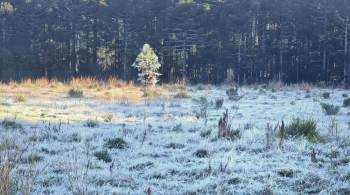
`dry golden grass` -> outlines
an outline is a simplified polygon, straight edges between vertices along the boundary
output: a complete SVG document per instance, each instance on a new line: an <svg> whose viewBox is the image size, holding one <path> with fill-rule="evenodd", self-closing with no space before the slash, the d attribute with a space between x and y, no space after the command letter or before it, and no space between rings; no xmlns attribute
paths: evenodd
<svg viewBox="0 0 350 195"><path fill-rule="evenodd" d="M100 100L118 102L130 104L141 103L145 99L142 86L136 85L131 81L127 82L118 80L114 78L111 78L105 81L99 80L92 77L87 77L83 78L75 78L68 82L60 82L56 80L49 80L44 78L35 80L27 79L19 82L13 81L6 84L4 83L0 83L0 93L7 98L15 99L18 94L22 94L30 99L40 99L45 100L69 97L68 92L72 89L77 89L82 90L84 94L84 98L91 98ZM163 84L156 87L157 97L152 98L173 98L177 91L186 89L185 83L178 82L175 84Z"/></svg>

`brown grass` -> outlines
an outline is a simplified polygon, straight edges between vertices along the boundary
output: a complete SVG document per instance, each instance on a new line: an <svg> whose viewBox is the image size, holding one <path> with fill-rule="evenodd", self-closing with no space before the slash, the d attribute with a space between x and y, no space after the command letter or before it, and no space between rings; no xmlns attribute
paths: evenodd
<svg viewBox="0 0 350 195"><path fill-rule="evenodd" d="M56 80L50 80L43 78L34 80L28 79L17 82L18 81L12 81L6 84L4 83L0 83L0 90L7 98L15 98L17 94L22 94L31 98L41 98L46 100L51 99L64 98L69 97L68 93L70 89L81 89L84 93L84 98L90 98L108 101L127 103L141 103L145 98L143 92L143 86L135 85L133 81L128 82L119 80L115 78L111 78L104 81L91 77L85 77L83 78L75 78L68 82L60 82ZM186 88L185 83L178 82L175 84L165 84L159 85L156 89L159 95L155 98L173 98L177 90L185 90Z"/></svg>

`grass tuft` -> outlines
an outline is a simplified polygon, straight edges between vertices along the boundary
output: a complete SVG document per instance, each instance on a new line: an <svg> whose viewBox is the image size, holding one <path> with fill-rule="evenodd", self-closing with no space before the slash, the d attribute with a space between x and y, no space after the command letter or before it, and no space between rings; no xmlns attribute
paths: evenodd
<svg viewBox="0 0 350 195"><path fill-rule="evenodd" d="M85 126L91 128L95 128L99 126L99 124L97 120L88 120L87 122L86 120Z"/></svg>
<svg viewBox="0 0 350 195"><path fill-rule="evenodd" d="M26 96L22 94L18 94L17 96L16 94L15 101L17 103L22 103L27 101L27 97Z"/></svg>
<svg viewBox="0 0 350 195"><path fill-rule="evenodd" d="M330 97L330 92L324 92L322 95L323 98L325 99L329 99Z"/></svg>
<svg viewBox="0 0 350 195"><path fill-rule="evenodd" d="M2 121L1 125L6 129L23 129L23 128L22 124L19 123L13 120L5 119L6 120Z"/></svg>
<svg viewBox="0 0 350 195"><path fill-rule="evenodd" d="M94 156L99 160L101 160L107 163L112 162L112 161L111 157L107 150L101 150L103 151L98 151L94 153Z"/></svg>
<svg viewBox="0 0 350 195"><path fill-rule="evenodd" d="M326 115L337 115L339 113L340 109L340 108L341 107L337 106L331 104L321 103L320 104L323 110Z"/></svg>
<svg viewBox="0 0 350 195"><path fill-rule="evenodd" d="M344 98L343 105L345 107L349 107L350 105L350 98L346 98L345 100Z"/></svg>
<svg viewBox="0 0 350 195"><path fill-rule="evenodd" d="M105 147L109 148L110 149L125 149L128 145L126 141L121 138L113 138L115 139L110 139L105 143Z"/></svg>
<svg viewBox="0 0 350 195"><path fill-rule="evenodd" d="M216 99L215 104L215 108L218 109L222 108L224 101L224 99L222 98L218 98L220 99Z"/></svg>
<svg viewBox="0 0 350 195"><path fill-rule="evenodd" d="M324 140L317 131L317 123L315 120L311 119L302 119L296 118L298 119L293 119L291 123L290 124L286 126L286 136L290 138L298 138L303 137L307 139L309 141L313 143L322 142L324 142Z"/></svg>
<svg viewBox="0 0 350 195"><path fill-rule="evenodd" d="M78 88L71 88L68 93L70 97L75 98L80 98L84 96L84 94L83 90L82 90Z"/></svg>

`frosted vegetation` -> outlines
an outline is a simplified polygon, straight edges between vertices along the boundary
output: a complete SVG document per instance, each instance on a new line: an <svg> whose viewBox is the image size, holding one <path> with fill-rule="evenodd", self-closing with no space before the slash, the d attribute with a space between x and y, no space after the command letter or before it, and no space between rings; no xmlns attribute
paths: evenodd
<svg viewBox="0 0 350 195"><path fill-rule="evenodd" d="M153 96L145 96L143 89L130 83L120 83L114 80L102 83L93 80L73 81L68 84L41 81L0 85L0 138L0 195L7 192L24 194L170 194L350 194L350 153L349 124L350 102L347 98L349 91L341 89L320 88L306 84L287 86L280 83L240 87L222 86L204 86L164 85L155 87Z"/></svg>

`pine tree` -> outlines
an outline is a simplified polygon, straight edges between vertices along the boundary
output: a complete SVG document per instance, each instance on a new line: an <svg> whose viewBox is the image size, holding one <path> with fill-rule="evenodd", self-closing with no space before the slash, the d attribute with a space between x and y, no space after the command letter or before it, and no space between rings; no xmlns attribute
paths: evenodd
<svg viewBox="0 0 350 195"><path fill-rule="evenodd" d="M138 80L146 87L150 87L154 88L156 84L158 81L157 77L160 75L158 71L161 66L162 65L158 62L158 58L154 51L149 44L144 44L142 50L138 56L137 56L136 60L132 66L138 69L139 73L138 76Z"/></svg>

